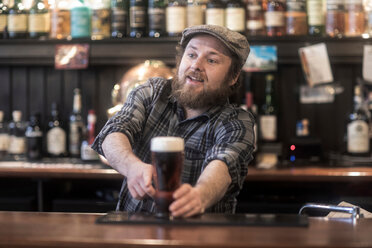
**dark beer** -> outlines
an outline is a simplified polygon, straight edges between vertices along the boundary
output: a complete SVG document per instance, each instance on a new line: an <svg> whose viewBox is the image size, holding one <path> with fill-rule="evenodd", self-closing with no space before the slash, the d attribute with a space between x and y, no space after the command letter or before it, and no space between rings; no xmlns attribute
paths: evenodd
<svg viewBox="0 0 372 248"><path fill-rule="evenodd" d="M182 138L174 137L157 137L152 139L151 145L152 157L152 163L154 167L154 179L156 190L155 200L157 212L156 217L169 217L169 206L173 201L173 192L181 185L181 176L183 165L183 158L184 142Z"/></svg>

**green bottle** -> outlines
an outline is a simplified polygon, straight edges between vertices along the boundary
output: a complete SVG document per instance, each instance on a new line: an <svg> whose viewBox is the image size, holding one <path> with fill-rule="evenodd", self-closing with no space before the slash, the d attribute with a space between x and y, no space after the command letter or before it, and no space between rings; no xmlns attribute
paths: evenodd
<svg viewBox="0 0 372 248"><path fill-rule="evenodd" d="M8 20L8 30L9 38L27 38L28 30L27 31L28 25L28 12L25 8L22 2L22 0L14 0L14 5L9 9Z"/></svg>
<svg viewBox="0 0 372 248"><path fill-rule="evenodd" d="M165 20L166 22L165 13L166 5L164 0L149 0L148 12L149 24L149 37L157 37L164 36L166 33L166 27Z"/></svg>
<svg viewBox="0 0 372 248"><path fill-rule="evenodd" d="M126 36L127 35L128 17L129 0L112 0L111 3L111 37L114 38L122 38Z"/></svg>
<svg viewBox="0 0 372 248"><path fill-rule="evenodd" d="M7 5L4 4L2 0L0 0L0 39L8 37L7 36L6 30L8 14L8 9Z"/></svg>
<svg viewBox="0 0 372 248"><path fill-rule="evenodd" d="M89 7L84 3L84 0L75 0L72 5L71 12L71 37L74 38L89 38L91 35L91 11Z"/></svg>
<svg viewBox="0 0 372 248"><path fill-rule="evenodd" d="M32 38L46 38L49 36L50 28L50 15L47 3L47 1L43 0L36 0L33 5L30 9L29 11L28 22L28 27L29 37Z"/></svg>

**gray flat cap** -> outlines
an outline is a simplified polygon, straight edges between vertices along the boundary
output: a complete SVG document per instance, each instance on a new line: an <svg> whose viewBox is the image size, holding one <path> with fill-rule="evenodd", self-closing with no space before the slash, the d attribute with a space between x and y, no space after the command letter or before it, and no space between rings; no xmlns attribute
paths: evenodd
<svg viewBox="0 0 372 248"><path fill-rule="evenodd" d="M182 33L182 37L180 41L181 46L185 47L192 37L198 34L208 34L213 36L217 38L224 43L227 48L234 54L238 57L241 63L241 67L244 65L249 54L250 48L246 37L239 33L231 30L225 27L220 26L216 25L201 25L197 26L193 26L185 29Z"/></svg>

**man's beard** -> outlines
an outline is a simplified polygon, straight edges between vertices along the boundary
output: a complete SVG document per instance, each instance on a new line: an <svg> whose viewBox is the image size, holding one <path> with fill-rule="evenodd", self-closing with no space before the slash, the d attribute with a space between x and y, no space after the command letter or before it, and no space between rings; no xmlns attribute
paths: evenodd
<svg viewBox="0 0 372 248"><path fill-rule="evenodd" d="M200 72L187 72L180 78L177 76L173 79L172 84L172 94L177 100L180 105L192 109L199 109L208 108L212 106L221 105L225 104L227 99L231 95L232 91L228 83L228 77L226 77L222 83L220 88L214 90L206 89L204 84L203 90L197 93L195 92L195 88L199 88L199 86L189 85L191 84L186 84L186 80L187 76L192 76L196 78L201 78Z"/></svg>

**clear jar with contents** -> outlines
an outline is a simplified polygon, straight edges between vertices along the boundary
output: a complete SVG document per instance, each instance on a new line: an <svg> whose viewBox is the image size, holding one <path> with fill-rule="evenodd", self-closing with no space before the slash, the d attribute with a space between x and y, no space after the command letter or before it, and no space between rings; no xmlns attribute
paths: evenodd
<svg viewBox="0 0 372 248"><path fill-rule="evenodd" d="M269 0L264 2L265 20L266 34L269 36L280 36L285 35L286 31L285 11L286 9L285 0Z"/></svg>
<svg viewBox="0 0 372 248"><path fill-rule="evenodd" d="M286 3L286 34L289 35L306 35L308 31L307 19L306 8L306 0L287 0Z"/></svg>
<svg viewBox="0 0 372 248"><path fill-rule="evenodd" d="M248 0L246 4L246 23L247 35L264 35L265 33L264 17L264 13L262 4L262 0Z"/></svg>
<svg viewBox="0 0 372 248"><path fill-rule="evenodd" d="M365 29L365 14L363 6L363 0L346 0L345 3L345 36L360 36L364 33Z"/></svg>
<svg viewBox="0 0 372 248"><path fill-rule="evenodd" d="M327 0L326 7L326 34L331 37L341 37L344 35L345 31L345 7L344 0Z"/></svg>

